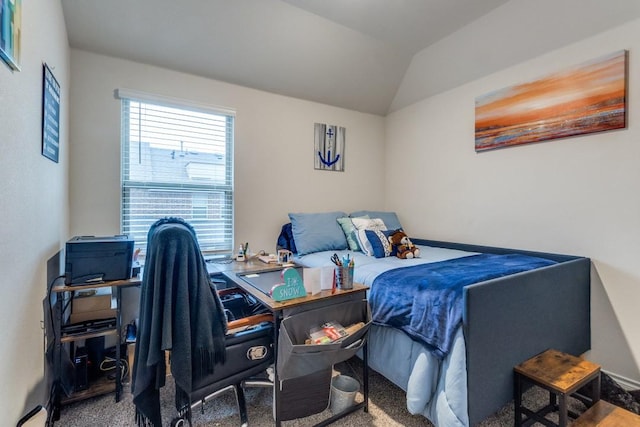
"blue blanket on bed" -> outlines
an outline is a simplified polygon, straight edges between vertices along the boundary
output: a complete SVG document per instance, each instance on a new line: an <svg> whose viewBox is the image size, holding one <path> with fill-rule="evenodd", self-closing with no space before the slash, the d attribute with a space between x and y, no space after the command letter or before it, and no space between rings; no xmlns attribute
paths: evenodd
<svg viewBox="0 0 640 427"><path fill-rule="evenodd" d="M442 358L449 352L456 329L462 320L463 305L462 298L462 290L464 286L557 263L547 259L515 254L499 255L493 254L481 254L433 263L423 264L390 270L379 275L372 284L369 294L373 323L397 328L407 333L410 337L427 345L437 357Z"/></svg>

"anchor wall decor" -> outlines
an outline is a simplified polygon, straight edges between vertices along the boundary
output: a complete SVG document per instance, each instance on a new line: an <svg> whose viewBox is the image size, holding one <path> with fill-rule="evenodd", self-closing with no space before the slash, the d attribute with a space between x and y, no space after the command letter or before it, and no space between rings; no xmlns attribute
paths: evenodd
<svg viewBox="0 0 640 427"><path fill-rule="evenodd" d="M314 168L320 170L344 171L344 159L345 137L346 129L339 126L315 123L314 128Z"/></svg>

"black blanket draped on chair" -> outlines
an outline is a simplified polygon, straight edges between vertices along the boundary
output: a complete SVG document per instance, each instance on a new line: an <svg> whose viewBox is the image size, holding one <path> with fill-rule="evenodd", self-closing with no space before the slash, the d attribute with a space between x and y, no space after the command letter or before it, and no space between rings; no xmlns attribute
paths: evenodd
<svg viewBox="0 0 640 427"><path fill-rule="evenodd" d="M163 218L152 225L147 235L148 243L141 290L139 320L132 385L133 401L136 407L136 421L139 426L162 426L158 391L165 385L165 350L171 350L171 370L176 386L176 409L181 416L186 414L190 418L190 405L188 395L192 390L193 378L213 373L215 364L225 362L225 335L227 327L223 306L217 294L211 291L209 275L193 228L181 218Z"/></svg>

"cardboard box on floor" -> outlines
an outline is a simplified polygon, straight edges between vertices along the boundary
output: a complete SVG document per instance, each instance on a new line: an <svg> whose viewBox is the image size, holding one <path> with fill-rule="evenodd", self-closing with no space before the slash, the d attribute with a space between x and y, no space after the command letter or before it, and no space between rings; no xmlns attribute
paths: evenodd
<svg viewBox="0 0 640 427"><path fill-rule="evenodd" d="M128 343L127 346L127 351L129 367L129 382L132 378L134 359L135 355L135 349L136 343ZM165 355L166 377L171 375L170 352L165 350Z"/></svg>
<svg viewBox="0 0 640 427"><path fill-rule="evenodd" d="M117 313L117 302L111 287L104 287L88 290L76 291L72 303L70 322L75 323L116 317Z"/></svg>

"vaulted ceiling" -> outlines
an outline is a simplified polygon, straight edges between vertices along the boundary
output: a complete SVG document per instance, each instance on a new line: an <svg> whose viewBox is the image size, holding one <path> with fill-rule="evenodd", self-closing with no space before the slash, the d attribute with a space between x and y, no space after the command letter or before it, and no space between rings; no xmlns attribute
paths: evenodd
<svg viewBox="0 0 640 427"><path fill-rule="evenodd" d="M382 115L415 101L416 97L429 95L421 89L418 94L409 86L400 89L408 69L419 53L475 22L503 5L524 2L520 0L173 0L61 0L71 47L158 66L253 88L365 112ZM579 13L572 6L577 0L544 0L565 15ZM448 83L446 78L432 79L428 91L432 93L447 89L446 85L460 82L462 75ZM547 35L530 34L528 39L552 43L563 43ZM529 48L519 39L512 56L515 61L518 52ZM594 7L601 0L580 0L586 9ZM614 4L638 0L607 0L607 7L616 9ZM598 30L600 26L587 22L585 32ZM557 19L556 31L563 31L563 19ZM626 14L621 9L613 21L620 21ZM470 78L475 70L460 68ZM594 16L609 25L605 15ZM430 75L420 75L421 81L429 81ZM496 66L505 66L495 58L491 58Z"/></svg>
<svg viewBox="0 0 640 427"><path fill-rule="evenodd" d="M173 0L62 0L63 8L71 47L155 65L267 91L377 114L386 114L414 53L456 30L507 0Z"/></svg>

